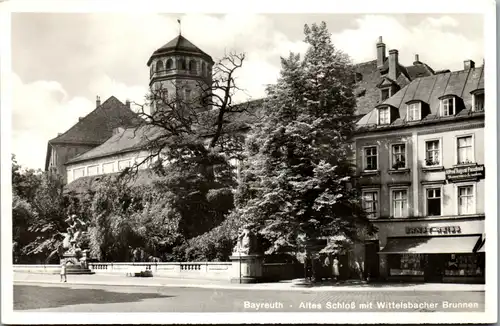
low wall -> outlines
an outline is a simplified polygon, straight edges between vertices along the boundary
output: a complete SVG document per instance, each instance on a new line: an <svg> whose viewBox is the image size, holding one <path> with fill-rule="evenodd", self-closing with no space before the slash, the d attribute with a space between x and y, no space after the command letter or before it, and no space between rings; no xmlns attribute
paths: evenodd
<svg viewBox="0 0 500 326"><path fill-rule="evenodd" d="M223 280L229 280L231 277L232 262L161 262L157 263L139 262L135 263L129 262L119 262L109 263L93 262L88 264L91 271L96 274L107 275L126 275L132 268L152 270L153 276L179 278L187 278ZM263 264L263 279L270 281L288 280L300 277L302 274L303 267L299 264L271 263ZM60 272L60 265L14 265L14 272L36 273L57 274Z"/></svg>
<svg viewBox="0 0 500 326"><path fill-rule="evenodd" d="M50 265L16 265L18 264L14 265L14 272L36 273L51 274L56 274L60 273L60 265L56 264Z"/></svg>
<svg viewBox="0 0 500 326"><path fill-rule="evenodd" d="M180 278L229 279L232 265L231 262L176 262L144 263L119 263L89 263L89 268L97 274L126 274L129 269L136 267L151 270L154 276L171 277Z"/></svg>

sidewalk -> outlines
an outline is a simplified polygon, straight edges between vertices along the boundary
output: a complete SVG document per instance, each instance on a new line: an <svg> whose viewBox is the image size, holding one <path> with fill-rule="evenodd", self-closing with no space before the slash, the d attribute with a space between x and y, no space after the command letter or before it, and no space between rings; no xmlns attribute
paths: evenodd
<svg viewBox="0 0 500 326"><path fill-rule="evenodd" d="M244 284L233 284L226 280L186 279L176 278L154 277L143 278L135 277L128 277L120 275L104 275L100 274L88 275L68 275L68 283L64 284L60 283L59 275L55 274L40 274L15 272L13 278L14 284L40 284L67 285L91 285L114 286L140 286L163 287L181 287L215 289L246 290L312 291L397 291L485 291L485 285L481 284L427 284L373 283L369 284L351 283L342 283L338 285L328 284L320 284L308 288L295 286L292 281L285 281L270 283Z"/></svg>

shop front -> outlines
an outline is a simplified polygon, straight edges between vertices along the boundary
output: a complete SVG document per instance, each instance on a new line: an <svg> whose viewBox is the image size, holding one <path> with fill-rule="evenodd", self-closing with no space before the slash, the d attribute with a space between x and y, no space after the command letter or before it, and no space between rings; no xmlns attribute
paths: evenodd
<svg viewBox="0 0 500 326"><path fill-rule="evenodd" d="M419 221L413 221L408 224L399 222L382 224L382 231L378 238L383 246L379 252L380 262L380 273L386 280L393 281L453 283L485 283L485 265L484 236L482 232L483 220L475 220L450 223L440 221L432 222L427 222L425 226L419 225Z"/></svg>

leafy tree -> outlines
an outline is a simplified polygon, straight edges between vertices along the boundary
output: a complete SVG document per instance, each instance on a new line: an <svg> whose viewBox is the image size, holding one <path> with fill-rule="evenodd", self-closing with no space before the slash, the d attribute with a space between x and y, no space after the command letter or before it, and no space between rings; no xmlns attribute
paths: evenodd
<svg viewBox="0 0 500 326"><path fill-rule="evenodd" d="M65 229L64 221L66 213L66 206L62 191L63 187L61 181L44 172L31 169L24 169L16 162L14 155L12 158L12 178L13 200L12 204L13 222L13 231L14 255L15 261L22 262L43 261L58 245L62 241L58 234Z"/></svg>
<svg viewBox="0 0 500 326"><path fill-rule="evenodd" d="M353 169L349 162L351 153L348 141L354 129L353 115L355 106L353 70L348 57L333 46L325 22L304 27L305 41L309 46L304 58L292 53L286 59L282 58L282 70L277 84L269 87L265 107L267 118L250 132L246 147L247 162L237 196L237 206L244 220L261 224L261 234L272 243L266 252L293 251L297 252L319 237L343 234L347 239L356 239L359 228L372 228L361 208L359 194L350 184Z"/></svg>

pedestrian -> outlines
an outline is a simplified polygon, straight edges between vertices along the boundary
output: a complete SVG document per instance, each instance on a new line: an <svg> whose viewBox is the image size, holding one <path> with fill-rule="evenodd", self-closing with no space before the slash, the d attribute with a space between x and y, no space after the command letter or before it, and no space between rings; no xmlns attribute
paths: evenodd
<svg viewBox="0 0 500 326"><path fill-rule="evenodd" d="M326 257L323 263L324 268L326 271L326 275L327 279L329 279L333 276L331 272L330 260L328 255L326 255Z"/></svg>
<svg viewBox="0 0 500 326"><path fill-rule="evenodd" d="M337 282L339 278L340 273L339 270L339 261L336 256L335 256L333 260L332 269L333 279L334 277L335 282Z"/></svg>
<svg viewBox="0 0 500 326"><path fill-rule="evenodd" d="M66 266L67 262L63 259L62 258L61 263L60 278L60 282L63 282L63 278L65 283L66 282L67 282L66 270Z"/></svg>

